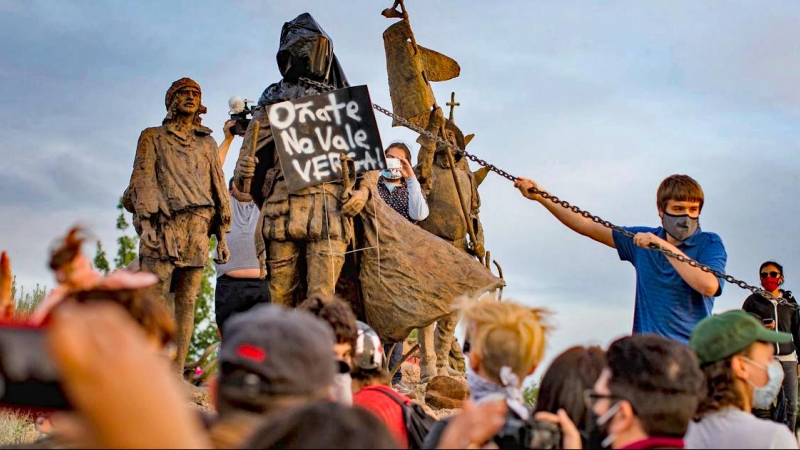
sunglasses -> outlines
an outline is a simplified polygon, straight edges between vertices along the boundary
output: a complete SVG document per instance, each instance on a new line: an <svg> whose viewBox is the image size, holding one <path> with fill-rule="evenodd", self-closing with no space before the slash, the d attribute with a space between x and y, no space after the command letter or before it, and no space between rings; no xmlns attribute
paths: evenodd
<svg viewBox="0 0 800 450"><path fill-rule="evenodd" d="M775 278L779 277L781 275L779 272L773 271L769 271L771 272L761 272L760 275L761 279L769 277Z"/></svg>

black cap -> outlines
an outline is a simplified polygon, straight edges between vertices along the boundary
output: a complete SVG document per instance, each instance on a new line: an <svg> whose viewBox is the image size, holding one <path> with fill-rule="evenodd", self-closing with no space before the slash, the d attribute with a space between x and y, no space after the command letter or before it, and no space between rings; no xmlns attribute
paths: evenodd
<svg viewBox="0 0 800 450"><path fill-rule="evenodd" d="M333 352L334 334L329 325L306 312L269 304L256 306L245 312L234 315L226 322L226 333L221 344L220 359L222 370L220 385L252 387L253 374L259 378L258 393L270 395L299 395L310 394L330 386L334 382L335 366ZM232 373L245 374L244 376L225 376Z"/></svg>

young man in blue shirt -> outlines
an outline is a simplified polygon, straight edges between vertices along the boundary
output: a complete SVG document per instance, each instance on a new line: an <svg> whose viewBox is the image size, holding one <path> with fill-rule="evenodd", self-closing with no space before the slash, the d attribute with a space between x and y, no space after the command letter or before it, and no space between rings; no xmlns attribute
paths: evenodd
<svg viewBox="0 0 800 450"><path fill-rule="evenodd" d="M625 227L636 236L632 239L529 191L533 187L542 191L534 181L522 178L517 179L515 186L529 199L540 202L561 222L574 231L617 250L621 260L629 261L636 270L636 293L633 334L653 333L687 343L694 327L700 320L711 315L715 297L721 295L724 281L709 273L649 248L653 244L690 258L721 272L725 271L727 256L722 240L716 233L702 231L699 226L699 217L704 201L704 194L699 184L688 175L672 175L663 180L657 191L657 209L663 225L657 228L645 227Z"/></svg>

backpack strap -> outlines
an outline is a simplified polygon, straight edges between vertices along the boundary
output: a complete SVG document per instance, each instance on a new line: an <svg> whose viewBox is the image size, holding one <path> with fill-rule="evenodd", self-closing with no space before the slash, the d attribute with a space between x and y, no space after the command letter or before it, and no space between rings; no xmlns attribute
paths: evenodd
<svg viewBox="0 0 800 450"><path fill-rule="evenodd" d="M409 405L408 405L399 398L392 391L391 393L384 389L374 389L373 392L380 392L389 397L402 407L409 407Z"/></svg>

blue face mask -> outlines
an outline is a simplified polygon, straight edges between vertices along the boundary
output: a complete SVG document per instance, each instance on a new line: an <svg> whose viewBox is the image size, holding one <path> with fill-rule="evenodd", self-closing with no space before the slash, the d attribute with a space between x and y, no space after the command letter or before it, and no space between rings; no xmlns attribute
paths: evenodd
<svg viewBox="0 0 800 450"><path fill-rule="evenodd" d="M779 360L774 360L767 366L757 363L749 358L743 357L743 359L752 365L766 371L768 376L768 380L766 384L760 387L756 386L749 380L746 382L753 387L754 392L753 399L753 407L759 409L769 409L773 401L777 396L783 383L784 373L782 365Z"/></svg>
<svg viewBox="0 0 800 450"><path fill-rule="evenodd" d="M382 170L379 174L384 178L391 180L396 180L401 178L402 176L399 169L391 169L387 170Z"/></svg>

